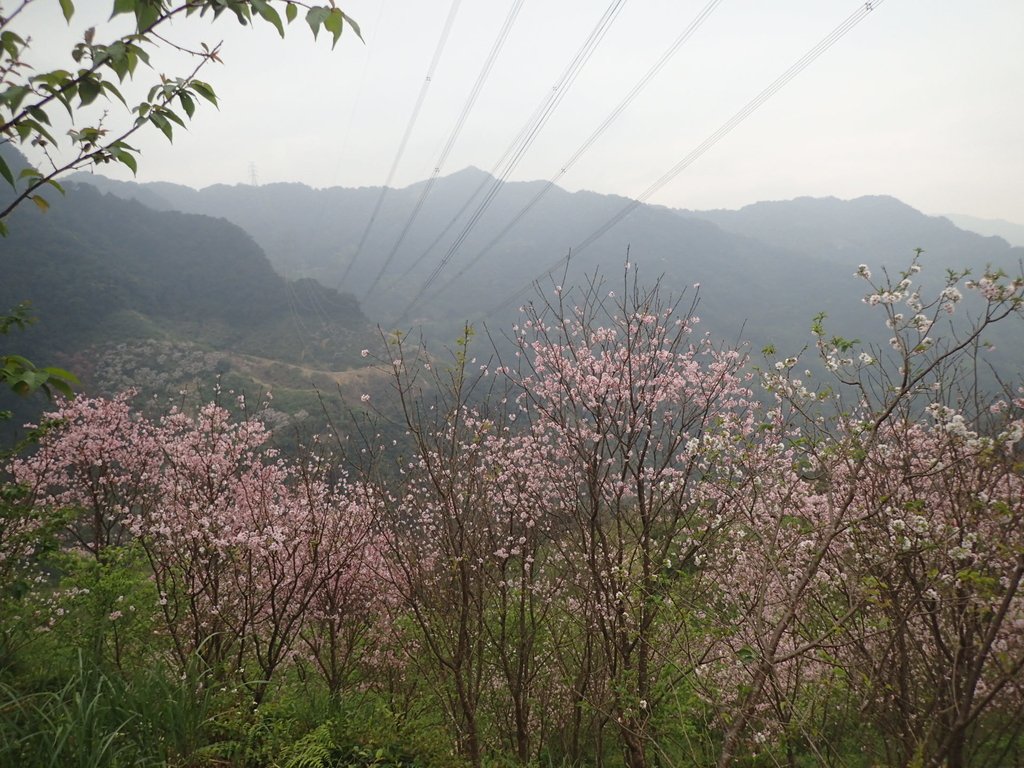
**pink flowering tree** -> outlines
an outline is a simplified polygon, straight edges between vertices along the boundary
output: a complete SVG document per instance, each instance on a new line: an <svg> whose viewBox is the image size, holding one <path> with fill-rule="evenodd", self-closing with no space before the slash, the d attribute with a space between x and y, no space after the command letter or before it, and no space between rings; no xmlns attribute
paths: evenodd
<svg viewBox="0 0 1024 768"><path fill-rule="evenodd" d="M870 490L881 512L852 531L843 589L862 605L857 625L845 626L839 659L884 750L878 757L892 764L948 765L997 764L1005 759L998 751L1000 729L1016 721L1023 703L1020 681L1024 666L1024 487L1015 446L1024 437L1023 398L996 401L1006 418L986 435L977 433L963 414L937 402L928 407L927 421L887 430L870 461L875 478Z"/></svg>
<svg viewBox="0 0 1024 768"><path fill-rule="evenodd" d="M371 480L378 516L384 523L389 578L407 618L407 630L399 639L411 669L418 669L444 711L459 752L474 766L482 764L485 728L481 721L486 671L486 581L484 577L486 511L484 486L487 475L477 447L480 424L470 423L469 400L480 377L469 373L466 357L468 330L451 366L441 371L423 349L411 348L399 335L387 340L395 389L402 408L402 421L410 444L407 456L397 456L398 486L379 476ZM383 452L386 445L369 446Z"/></svg>
<svg viewBox="0 0 1024 768"><path fill-rule="evenodd" d="M58 409L48 415L39 449L27 457L14 460L9 467L12 477L27 493L26 503L33 507L35 524L57 529L61 555L48 565L67 578L56 589L42 575L31 593L38 604L32 616L40 629L48 630L65 623L76 643L97 655L107 655L120 665L131 637L141 631L140 623L150 603L148 590L126 575L140 565L140 553L132 545L136 529L156 503L155 484L161 455L150 424L131 408L129 392L111 400L81 397L60 403Z"/></svg>
<svg viewBox="0 0 1024 768"><path fill-rule="evenodd" d="M348 496L345 486L328 482L328 467L311 459L304 464L286 462L267 444L270 434L258 419L233 420L226 410L211 403L193 416L174 410L160 422L159 432L164 448L164 465L160 481L160 504L142 530L142 542L151 563L165 625L182 665L197 653L213 671L242 673L257 702L266 694L267 686L281 666L309 653L334 693L340 688L353 649L337 645L349 641L333 633L362 627L374 575L367 570L373 557L370 522L366 512Z"/></svg>
<svg viewBox="0 0 1024 768"><path fill-rule="evenodd" d="M112 595L102 614L116 635L128 610L154 616L181 672L198 657L207 673L246 681L258 702L279 670L307 648L331 686L340 682L341 660L324 650L337 638L326 639L316 633L337 631L370 598L373 554L365 558L371 538L370 520L341 484L329 482L327 464L310 460L306 464L286 463L268 444L270 433L256 417L235 420L224 407L210 403L193 414L174 408L155 425L133 410L126 394L111 400L81 398L62 405L36 453L12 464L12 473L38 507L67 517L65 541L80 558L96 561L123 581L147 564L153 590L146 605L123 604L126 595ZM78 585L68 592L79 597L97 592ZM65 607L54 604L54 615L65 615ZM126 561L125 551L138 555Z"/></svg>
<svg viewBox="0 0 1024 768"><path fill-rule="evenodd" d="M43 448L27 458L14 461L11 468L14 479L29 490L31 500L36 506L53 510L70 510L74 512L67 524L67 535L78 543L84 553L99 559L105 548L125 543L155 504L154 483L159 473L160 451L152 425L131 408L130 399L135 393L128 392L111 399L81 397L61 403L58 409L47 415L53 429L43 440Z"/></svg>
<svg viewBox="0 0 1024 768"><path fill-rule="evenodd" d="M552 447L558 509L563 509L557 541L568 569L567 606L577 618L579 643L592 651L585 661L592 670L570 676L588 687L575 693L597 717L597 729L611 723L621 744L627 766L646 766L658 715L676 682L689 678L694 660L703 654L702 640L689 634L692 612L709 586L699 566L728 523L729 510L710 505L700 489L705 475L716 470L702 458L713 444L727 443L750 429L751 391L743 373L744 357L695 334L694 307L662 300L657 286L646 290L627 274L620 297L597 280L576 297L556 289L555 301L527 308L522 326L516 329L518 367L504 369L519 391L518 410L534 437Z"/></svg>
<svg viewBox="0 0 1024 768"><path fill-rule="evenodd" d="M499 402L494 420L478 421L479 447L487 476L488 518L484 528L485 583L491 599L485 625L492 668L491 684L495 694L489 697L493 718L507 739L505 744L522 764L538 758L543 734L565 727L564 711L572 706L571 691L557 667L557 642L563 639L553 628L568 574L562 554L553 543L567 519L561 503L558 451L545 436L513 429L515 411L508 413L504 396Z"/></svg>
<svg viewBox="0 0 1024 768"><path fill-rule="evenodd" d="M305 525L316 534L306 540L307 559L315 561L316 573L299 633L300 655L309 661L323 679L331 696L338 697L350 686L360 670L370 674L390 661L388 639L391 635L389 624L395 605L395 599L382 576L386 571L384 541L361 488L356 485L326 482L327 467L318 461L301 467L298 487L307 516Z"/></svg>
<svg viewBox="0 0 1024 768"><path fill-rule="evenodd" d="M502 379L469 355L471 333L468 329L449 361L440 362L398 336L386 341L408 454L396 445L371 445L378 467L391 466L396 477L372 476L368 482L379 518L384 522L387 570L403 615L399 637L409 668L418 670L443 708L458 749L471 764L480 765L485 753L507 749L523 764L537 758L543 732L555 710L551 681L551 640L547 627L562 574L552 566L549 538L558 518L557 476L552 472L551 446L513 429L516 409ZM385 461L398 450L395 463Z"/></svg>
<svg viewBox="0 0 1024 768"><path fill-rule="evenodd" d="M257 549L270 545L276 519L284 514L286 469L279 463L265 460L262 453L268 434L256 420L234 423L225 408L209 403L195 417L175 408L156 427L161 446L161 466L155 482L159 503L140 523L137 530L147 554L158 593L159 610L179 664L186 665L196 653L210 670L242 670L243 660L255 640L263 599L251 557Z"/></svg>
<svg viewBox="0 0 1024 768"><path fill-rule="evenodd" d="M759 750L766 743L795 740L823 755L827 749L816 738L807 718L814 688L840 689L865 673L859 666L837 667L838 652L866 644L873 648L880 624L868 618L879 608L878 590L869 569L857 570L871 551L883 560L893 554L877 544L864 546L865 531L887 531L896 499L908 500L924 487L906 463L913 455L934 456L952 448L947 441L928 449L927 428L918 424L927 404L956 392L956 367L970 364L987 327L1020 312L1023 282L992 273L972 284L955 272L935 298L927 302L915 284L917 261L895 279L874 283L865 265L856 272L872 288L864 302L882 309L893 334L888 351L871 347L858 352L856 342L825 335L820 318L815 324L819 357L828 377L820 386L795 373L797 358L780 361L763 374L765 386L777 399L757 441L732 461L746 478L723 488L746 519L744 525L734 527L732 549L719 559L731 578L720 580L735 629L729 637L734 652L707 670L719 699L725 733L717 764L732 765L742 750ZM943 334L945 341L933 342L937 324L955 314L963 297L960 288L981 293L978 312ZM931 495L930 505L960 506L947 475ZM936 467L967 466L940 458L924 458ZM906 618L918 609L903 600L895 610ZM977 484L982 493L987 482L977 475L963 485ZM922 741L914 735L913 754L920 756ZM893 623L898 632L907 631L912 622ZM985 529L977 519L970 526L981 536ZM954 422L970 433L961 415ZM1017 589L1011 574L1009 591ZM957 717L967 716L959 705Z"/></svg>

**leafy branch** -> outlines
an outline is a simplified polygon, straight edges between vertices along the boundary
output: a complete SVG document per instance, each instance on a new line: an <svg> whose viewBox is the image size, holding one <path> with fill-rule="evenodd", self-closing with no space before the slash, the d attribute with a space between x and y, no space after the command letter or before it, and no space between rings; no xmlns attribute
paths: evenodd
<svg viewBox="0 0 1024 768"><path fill-rule="evenodd" d="M286 30L279 8L283 7L284 18L289 24L297 18L301 7L315 39L322 28L331 34L333 48L347 24L362 39L358 25L331 2L327 7L292 1L254 0L113 0L111 18L125 14L135 16L134 31L105 44L96 43L96 26L89 27L70 52L71 66L31 75L24 74L33 69L27 55L32 41L12 29L15 19L33 0L24 0L6 17L0 8L0 142L38 147L51 163L47 171L30 165L16 175L5 160L0 156L0 175L17 193L0 208L0 234L6 234L5 218L21 203L30 199L43 211L50 207L40 188L51 186L63 193L57 178L70 171L111 162L121 163L137 174L139 150L126 141L145 125L153 125L172 141L174 125L184 128L202 100L218 105L214 87L197 77L207 62L219 63L220 44L191 51L160 34L160 29L178 15L218 17L227 10L243 25L252 25L257 18L274 27L283 38ZM151 68L150 53L163 45L200 58L196 66L184 78L161 75L142 102L131 108L118 86L135 76L140 63ZM74 121L81 109L103 102L120 102L131 113L131 126L113 132L103 125L108 117L106 111L95 124L68 130L72 157L66 160L54 160L51 153L62 145L54 135L50 109L59 103ZM59 0L63 15L69 23L76 13L72 0Z"/></svg>

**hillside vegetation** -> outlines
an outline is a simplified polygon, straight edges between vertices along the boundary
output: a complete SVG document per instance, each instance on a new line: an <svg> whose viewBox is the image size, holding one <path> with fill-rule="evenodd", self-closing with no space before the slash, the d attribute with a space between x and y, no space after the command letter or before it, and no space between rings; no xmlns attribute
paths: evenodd
<svg viewBox="0 0 1024 768"><path fill-rule="evenodd" d="M439 180L394 257L391 253L422 192L422 185L390 190L357 258L356 253L381 189L333 187L319 191L300 184L218 185L199 190L164 183L137 185L84 176L77 178L117 194L169 209L223 216L249 232L281 274L311 277L358 297L372 321L387 327L420 328L438 344L452 343L466 320L500 334L518 320L518 307L536 297L529 283L539 277L545 294L558 284L581 285L596 273L617 284L628 260L649 284L660 278L664 289L680 292L701 284L700 315L717 336L731 342L741 337L756 348L800 349L814 315L824 310L849 336L885 342L862 306L850 265L868 262L897 269L920 248L929 288L941 287L946 269L984 271L987 266L1017 273L1024 249L958 229L946 219L926 216L892 197L867 197L849 201L809 198L752 205L738 211L678 211L642 204L591 245L577 248L630 203L624 198L587 192L570 193L542 182L504 183L481 220L451 257L433 286L412 302L461 231L474 207L462 208L494 180L481 170L467 169ZM995 344L1010 370L1023 352L1014 336L996 333ZM543 192L519 222L498 239L510 222ZM366 291L379 275L378 285L369 296ZM572 251L568 267L561 261Z"/></svg>
<svg viewBox="0 0 1024 768"><path fill-rule="evenodd" d="M273 448L264 413L233 416L222 401L195 409L142 409L127 395L62 402L34 451L8 461L0 558L0 733L0 762L13 765L350 766L606 765L611 766L1018 766L1024 758L1024 459L1024 387L986 393L975 387L982 339L992 327L1024 320L1024 277L950 275L935 293L922 288L922 266L915 261L888 279L862 264L855 269L866 307L893 336L881 351L835 334L819 319L805 353L755 360L702 334L693 309L631 279L622 292L568 287L527 310L512 336L517 354L504 363L473 358L469 330L446 359L395 333L358 370L335 375L292 366L286 374L334 376L342 385L367 387L348 438L333 432L286 457ZM401 403L392 418L378 408L378 386L387 383ZM957 337L945 331L969 303L980 308ZM232 359L253 376L266 374L257 358Z"/></svg>

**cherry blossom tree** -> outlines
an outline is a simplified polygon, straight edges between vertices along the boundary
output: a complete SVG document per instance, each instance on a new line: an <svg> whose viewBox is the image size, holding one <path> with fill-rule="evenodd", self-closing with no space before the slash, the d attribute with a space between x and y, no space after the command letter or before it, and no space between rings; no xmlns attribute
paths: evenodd
<svg viewBox="0 0 1024 768"><path fill-rule="evenodd" d="M358 687L401 693L437 711L462 759L476 767L498 754L526 765L543 759L603 763L609 743L629 768L679 761L730 766L752 759L781 764L842 764L853 728L865 760L893 765L960 766L1006 762L1024 721L1024 475L1024 387L985 396L979 374L985 329L1024 312L1024 282L990 270L974 281L955 271L928 299L914 260L907 270L875 280L865 265L855 275L869 286L864 302L891 330L888 345L870 345L826 334L823 316L814 320L812 351L761 366L697 333L696 307L643 286L629 268L618 292L600 280L525 308L509 357L472 358L470 330L445 361L396 334L384 342L397 408L381 407L346 475L338 457L319 449L292 460L277 454L259 417L234 418L218 403L149 420L132 408L129 395L60 403L35 453L10 463L10 471L35 512L0 530L0 573L34 560L33 538L46 518L56 522L69 557L138 575L140 561L121 558L126 551L144 554L159 642L153 645L180 671L199 658L208 677L247 684L258 703L286 668L319 675L335 699ZM117 635L122 610L112 604L99 611ZM375 392L362 398L369 411L384 399Z"/></svg>
<svg viewBox="0 0 1024 768"><path fill-rule="evenodd" d="M268 444L270 434L257 417L235 420L224 407L211 402L192 415L176 407L155 424L133 410L128 393L111 400L81 398L64 404L51 417L53 425L35 454L12 464L12 473L42 509L73 510L66 528L87 555L103 562L107 552L132 543L144 551L156 592L157 614L180 670L199 657L208 673L220 677L241 674L258 702L279 668L296 656L301 634L331 685L341 684L339 658L324 654L325 642L310 636L313 631L335 631L354 617L347 612L366 600L376 577L364 556L372 539L370 520L341 483L330 483L326 464L285 462Z"/></svg>
<svg viewBox="0 0 1024 768"><path fill-rule="evenodd" d="M896 278L874 282L866 265L856 271L871 286L864 303L881 308L893 333L888 350L873 348L856 353L856 342L826 335L820 318L815 324L819 357L830 379L817 386L793 374L799 360L785 359L764 373L764 386L776 396L777 406L763 433L748 452L747 483L734 487L736 503L750 516L750 525L735 528L734 558L722 560L732 578L719 583L731 586L734 634L740 644L732 671L734 699L723 706L727 725L718 765L732 765L742 744L761 744L772 737L771 707L789 719L805 688L794 675L811 684L835 666L835 652L859 632L869 634L875 630L867 620L876 591L852 588L847 581L853 560L858 556L857 537L861 531L888 526L894 491L913 492L912 476L889 463L892 457L912 455L922 447L917 425L937 393L954 393L958 367L971 362L987 327L1021 312L1024 281L989 272L979 282L964 281L965 274L953 272L935 298L927 302L913 282L920 268L916 261ZM965 323L947 328L940 342L933 341L939 323L955 314L963 299L961 288L979 293L978 309ZM847 668L847 679L862 674L862 669ZM905 306L914 314L907 318L899 310ZM914 610L904 603L897 611ZM951 497L942 503L957 505Z"/></svg>
<svg viewBox="0 0 1024 768"><path fill-rule="evenodd" d="M136 413L129 403L135 393L129 391L111 399L82 397L62 402L57 410L47 415L52 428L43 441L44 448L27 458L14 461L11 470L15 481L29 489L31 503L50 510L75 510L67 525L67 534L94 558L101 558L105 548L123 543L155 503L154 485L159 465L159 448L152 425Z"/></svg>
<svg viewBox="0 0 1024 768"><path fill-rule="evenodd" d="M556 287L556 301L528 307L522 327L516 329L518 368L505 370L519 390L518 405L534 436L556 448L554 472L560 477L558 503L567 516L557 540L571 573L573 607L590 609L581 619L599 650L589 661L600 661L601 685L581 694L588 698L601 689L608 699L588 703L614 723L628 767L646 766L654 719L668 681L687 678L697 651L687 630L691 608L708 585L699 572L700 563L727 523L728 510L712 507L700 490L706 474L716 471L703 457L710 447L749 430L752 394L742 372L744 357L695 334L695 305L663 300L657 285L646 289L627 271L620 297L596 279L575 301ZM697 567L691 578L678 576Z"/></svg>
<svg viewBox="0 0 1024 768"><path fill-rule="evenodd" d="M960 766L1004 761L998 753L984 752L999 744L998 728L1019 722L1024 710L1019 681L1024 665L1024 595L1021 591L1024 559L1024 484L1015 450L1024 433L1020 410L1024 397L995 402L1007 419L987 436L975 432L961 413L937 402L927 408L931 424L921 422L886 431L873 459L871 491L882 512L853 531L844 587L862 606L857 623L844 628L840 658L852 687L862 699L864 713L880 735L887 763Z"/></svg>

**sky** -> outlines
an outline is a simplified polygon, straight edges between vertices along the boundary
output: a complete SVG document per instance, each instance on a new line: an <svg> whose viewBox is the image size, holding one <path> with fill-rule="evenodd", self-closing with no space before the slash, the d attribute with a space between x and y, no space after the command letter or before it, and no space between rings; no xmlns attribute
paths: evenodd
<svg viewBox="0 0 1024 768"><path fill-rule="evenodd" d="M1024 0L883 0L851 31L737 127L648 199L651 203L688 209L735 208L758 201L809 196L889 194L929 214L959 213L1024 222ZM200 75L218 91L220 109L201 107L187 133L179 131L172 145L152 127L133 142L143 151L137 180L188 184L302 182L317 187L379 186L385 182L426 75L452 0L336 0L361 25L364 43L347 29L333 51L326 35L314 41L300 14L283 41L269 24L241 27L231 18L193 18L174 23L166 37L181 46L221 43L222 64L207 66ZM584 155L558 180L559 186L637 198L864 3L845 0L724 0ZM609 5L608 0L463 0L392 185L401 186L471 165L491 171L556 82ZM601 42L509 179L552 179L688 25L709 5L708 0L627 0ZM65 24L56 0L36 0L16 22L18 31L32 34L32 66L73 68L68 52L87 26L95 26L97 43L124 31L123 19L107 22L108 1L80 0L71 26ZM495 64L444 163L438 161L513 2L523 4ZM157 73L180 77L193 66L188 58L165 49L153 57L153 70L137 72L135 87L144 91ZM106 119L112 128L129 118L112 106ZM130 171L102 168L102 173L131 179Z"/></svg>

